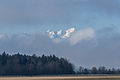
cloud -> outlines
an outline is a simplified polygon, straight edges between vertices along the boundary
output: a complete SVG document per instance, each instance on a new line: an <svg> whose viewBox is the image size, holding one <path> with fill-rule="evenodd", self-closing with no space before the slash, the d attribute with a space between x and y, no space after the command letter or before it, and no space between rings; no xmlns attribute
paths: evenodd
<svg viewBox="0 0 120 80"><path fill-rule="evenodd" d="M119 12L120 7L120 3L119 0L113 0L115 1L111 0L98 0L100 1L92 0L93 1L86 0L89 2L87 3L91 5L90 6L99 12L105 13L111 15L115 15L119 16L120 10Z"/></svg>
<svg viewBox="0 0 120 80"><path fill-rule="evenodd" d="M48 49L50 48L51 50L51 46L52 42L51 39L47 36L41 33L30 34L26 33L18 33L20 34L15 34L3 35L2 39L1 37L0 40L0 52L3 51L14 52L29 53L40 51L40 53L44 52L41 50L44 49L42 50ZM45 51L47 54L47 50Z"/></svg>
<svg viewBox="0 0 120 80"><path fill-rule="evenodd" d="M77 44L79 41L84 40L89 40L94 38L95 37L95 33L94 29L90 28L86 28L88 29L79 30L74 33L70 38L70 43L73 45Z"/></svg>
<svg viewBox="0 0 120 80"><path fill-rule="evenodd" d="M92 66L105 66L116 67L120 66L120 64L117 62L120 61L119 55L120 56L119 52L120 52L119 46L120 48L120 35L119 31L117 32L118 28L117 30L114 26L112 28L108 27L109 28L104 28L100 30L95 30L92 28L87 28L77 31L72 34L70 38L66 39L64 39L61 41L57 43L56 43L44 33L38 33L32 34L26 33L10 34L8 35L4 34L0 34L2 36L0 39L0 52L6 51L8 53L15 53L19 52L25 54L34 54L39 55L46 54L44 55L54 54L57 56L66 58L76 65L85 66L85 67ZM70 40L74 42L75 43L70 42ZM97 41L97 46L96 44ZM80 37L77 37L78 36Z"/></svg>
<svg viewBox="0 0 120 80"><path fill-rule="evenodd" d="M96 31L92 27L90 28L86 28L82 30L78 29L83 28L86 26L96 26L97 29L102 26L103 27L107 25L107 26L112 24L119 25L120 17L119 19L120 9L120 1L118 0L18 0L0 0L0 32L2 33L21 32L17 34L0 34L0 52L6 51L12 53L20 52L21 53L32 54L34 53L39 55L44 54L48 55L49 54L55 54L59 56L65 57L77 65L90 66L98 65L99 66L103 65L110 66L120 66L118 62L119 61L120 61L119 55L120 49L119 50L120 44L120 36L119 31L117 32L115 27L110 28L104 28L100 30ZM56 32L55 32L50 31L49 33L50 39L46 34L38 33L31 34L29 33L20 33L23 32L40 32L50 28L50 30L53 29L53 31L57 28L58 30L61 25L63 26L65 25L68 29L68 24L71 28L71 26L78 25L75 32L71 34L71 29L70 31L68 30L64 35L64 30ZM65 39L58 37L63 36L63 34ZM56 37L61 39L55 39L52 37ZM73 32L75 30L73 29L72 29ZM59 35L59 36L56 36L56 34ZM81 26L83 27L79 27L79 25ZM50 27L45 27L48 26ZM96 44L97 41L97 46Z"/></svg>
<svg viewBox="0 0 120 80"><path fill-rule="evenodd" d="M75 32L75 28L71 28L66 30L65 33L66 34L61 35L62 31L62 30L57 31L57 32L51 31L47 30L49 31L46 31L51 39L54 41L52 42L59 43L65 41L66 41L72 45L74 45L82 41L83 40L90 40L94 38L95 37L95 33L94 29L89 27L89 28L84 29L76 31Z"/></svg>
<svg viewBox="0 0 120 80"><path fill-rule="evenodd" d="M111 16L111 14L116 16L116 14L119 15L120 13L120 4L119 0L98 0L100 1L92 0L70 0L72 1L66 0L62 0L58 1L54 0L34 0L36 1L30 0L19 0L21 1L11 0L12 1L7 0L3 1L4 0L0 0L0 20L1 24L7 25L8 24L10 27L10 24L14 24L18 25L17 28L20 26L21 27L24 25L30 25L28 26L23 26L26 27L30 27L32 24L35 28L34 24L35 25L38 27L38 25L60 25L58 24L66 25L79 24L83 23L85 19L89 20L90 17L90 21L99 14L104 13ZM11 27L15 26L16 25L12 25ZM5 26L7 27L9 26Z"/></svg>
<svg viewBox="0 0 120 80"><path fill-rule="evenodd" d="M5 37L2 33L0 36L0 39L3 39Z"/></svg>

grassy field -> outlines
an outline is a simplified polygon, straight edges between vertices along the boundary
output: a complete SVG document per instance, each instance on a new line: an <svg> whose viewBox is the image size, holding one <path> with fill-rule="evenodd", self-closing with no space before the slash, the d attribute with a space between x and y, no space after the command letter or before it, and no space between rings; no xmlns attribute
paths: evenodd
<svg viewBox="0 0 120 80"><path fill-rule="evenodd" d="M0 77L0 80L120 80L120 76L55 76L47 77L43 76L45 77Z"/></svg>

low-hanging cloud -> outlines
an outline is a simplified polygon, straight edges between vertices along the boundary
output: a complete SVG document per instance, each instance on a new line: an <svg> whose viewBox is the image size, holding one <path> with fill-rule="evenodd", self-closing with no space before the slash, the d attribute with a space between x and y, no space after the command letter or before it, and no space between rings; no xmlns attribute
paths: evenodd
<svg viewBox="0 0 120 80"><path fill-rule="evenodd" d="M7 51L5 52L12 53L16 53L18 52L26 54L35 54L39 55L46 54L44 55L54 54L61 57L61 56L66 58L76 65L79 65L87 67L90 66L106 66L115 67L120 66L120 64L117 62L120 60L119 56L120 56L119 52L120 52L119 48L120 46L120 34L117 32L115 27L110 28L110 27L108 28L104 28L96 32L93 28L89 28L83 29L79 31L76 31L70 38L62 40L61 42L57 43L54 42L53 39L49 38L49 36L48 36L43 33L39 33L31 34L27 33L11 34L7 35L3 34L0 34L0 52ZM72 37L74 38L75 35L75 39L73 39L74 43L71 42L71 43L69 43ZM73 45L70 45L72 43ZM98 36L93 36L96 35ZM96 44L97 41L97 46ZM78 36L80 37L77 37Z"/></svg>
<svg viewBox="0 0 120 80"><path fill-rule="evenodd" d="M86 28L88 29L79 30L74 33L70 38L70 43L73 45L77 44L79 41L84 40L89 40L94 38L95 37L95 33L94 29L90 28Z"/></svg>

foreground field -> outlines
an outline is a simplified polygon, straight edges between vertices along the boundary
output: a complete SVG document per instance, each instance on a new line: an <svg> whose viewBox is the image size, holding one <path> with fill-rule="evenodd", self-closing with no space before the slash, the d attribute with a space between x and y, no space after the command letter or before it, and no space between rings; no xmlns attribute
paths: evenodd
<svg viewBox="0 0 120 80"><path fill-rule="evenodd" d="M120 76L52 76L50 77L0 77L0 80L120 80Z"/></svg>

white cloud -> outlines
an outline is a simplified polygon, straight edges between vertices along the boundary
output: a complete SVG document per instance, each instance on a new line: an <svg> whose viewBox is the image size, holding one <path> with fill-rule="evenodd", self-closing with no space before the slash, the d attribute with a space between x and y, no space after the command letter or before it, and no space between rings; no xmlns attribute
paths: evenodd
<svg viewBox="0 0 120 80"><path fill-rule="evenodd" d="M5 36L6 35L0 34L0 39L3 39Z"/></svg>
<svg viewBox="0 0 120 80"><path fill-rule="evenodd" d="M71 28L65 31L67 32L62 36L62 38L66 38L71 36L69 35L75 31L75 28Z"/></svg>
<svg viewBox="0 0 120 80"><path fill-rule="evenodd" d="M92 66L92 65L99 66L103 65L106 66L112 66L110 67L116 66L120 66L120 65L118 62L120 59L118 56L120 56L119 52L120 52L119 48L120 46L120 35L116 30L105 28L96 32L97 35L100 34L98 35L100 36L95 36L95 33L94 29L90 28L86 28L75 32L68 38L66 39L50 39L47 35L47 34L40 33L30 34L10 34L8 35L4 34L0 34L0 36L4 36L6 37L1 37L0 42L0 52L7 51L5 52L12 53L17 53L17 52L29 54L35 54L39 55L46 54L44 55L54 54L61 57L64 57L70 60L73 64L78 65L89 66L87 65ZM95 39L97 39L97 43L98 43L96 47L94 47ZM72 46L68 45L69 43L67 42L71 41ZM79 40L83 40L81 44L76 44L81 41ZM109 32L110 37L107 37L108 35ZM115 29L116 29L114 26L112 27ZM107 56L108 58L106 58ZM53 41L54 40L56 41ZM74 45L75 44L77 45ZM116 54L113 54L114 53ZM109 57L108 56L109 54Z"/></svg>
<svg viewBox="0 0 120 80"><path fill-rule="evenodd" d="M10 39L11 37L11 35L5 34L0 34L0 40L6 39Z"/></svg>
<svg viewBox="0 0 120 80"><path fill-rule="evenodd" d="M70 44L75 45L76 44L81 40L89 40L93 38L94 38L95 34L95 33L94 29L90 28L87 28L87 29L80 30L74 33L70 38Z"/></svg>

